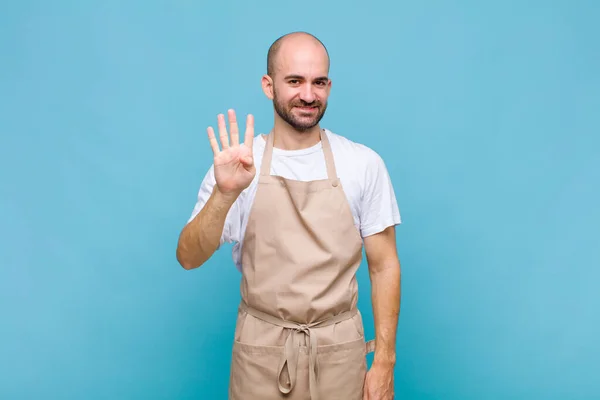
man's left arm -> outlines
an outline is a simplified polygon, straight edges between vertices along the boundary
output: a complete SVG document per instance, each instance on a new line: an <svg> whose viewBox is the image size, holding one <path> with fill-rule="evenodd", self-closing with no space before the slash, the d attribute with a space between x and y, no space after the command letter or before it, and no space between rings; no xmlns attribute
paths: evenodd
<svg viewBox="0 0 600 400"><path fill-rule="evenodd" d="M372 366L368 373L366 378L364 399L373 400L391 400L393 396L393 373L396 360L396 335L400 308L401 288L401 268L396 247L395 226L390 226L383 231L365 238L364 244L372 288L372 301L375 329L375 352Z"/></svg>

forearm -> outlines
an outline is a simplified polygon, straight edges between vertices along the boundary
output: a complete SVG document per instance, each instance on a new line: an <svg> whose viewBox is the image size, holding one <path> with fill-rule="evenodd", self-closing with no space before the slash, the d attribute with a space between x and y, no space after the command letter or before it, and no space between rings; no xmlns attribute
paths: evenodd
<svg viewBox="0 0 600 400"><path fill-rule="evenodd" d="M213 192L205 205L195 218L186 225L182 231L179 238L176 254L178 260L182 267L189 270L199 267L203 264L212 256L219 246L226 218L231 207L234 203L237 197L232 195L223 195L215 185Z"/></svg>
<svg viewBox="0 0 600 400"><path fill-rule="evenodd" d="M396 335L400 308L401 288L401 275L400 264L398 260L389 261L384 265L370 266L370 276L372 284L372 302L375 326L375 340L376 346L374 358L374 363L379 363L392 366L396 363Z"/></svg>

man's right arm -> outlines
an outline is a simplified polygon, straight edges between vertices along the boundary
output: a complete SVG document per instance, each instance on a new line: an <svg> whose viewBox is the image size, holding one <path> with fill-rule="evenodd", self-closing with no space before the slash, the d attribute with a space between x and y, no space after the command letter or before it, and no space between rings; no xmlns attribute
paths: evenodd
<svg viewBox="0 0 600 400"><path fill-rule="evenodd" d="M183 229L179 238L176 254L177 259L184 269L189 270L200 267L212 256L219 246L228 212L235 202L238 196L234 195L224 194L220 192L217 185L215 185L211 195L201 210Z"/></svg>

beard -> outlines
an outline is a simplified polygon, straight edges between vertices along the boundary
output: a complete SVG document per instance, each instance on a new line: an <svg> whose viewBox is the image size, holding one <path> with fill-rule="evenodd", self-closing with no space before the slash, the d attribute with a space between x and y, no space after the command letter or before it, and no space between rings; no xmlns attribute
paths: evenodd
<svg viewBox="0 0 600 400"><path fill-rule="evenodd" d="M327 108L327 103L323 103L317 100L310 103L305 102L301 100L295 100L287 105L279 100L275 90L274 91L274 97L273 101L274 109L281 118L297 131L302 132L308 131L319 123L323 117ZM305 116L299 117L293 114L293 107L316 107L318 111L314 114L310 114Z"/></svg>

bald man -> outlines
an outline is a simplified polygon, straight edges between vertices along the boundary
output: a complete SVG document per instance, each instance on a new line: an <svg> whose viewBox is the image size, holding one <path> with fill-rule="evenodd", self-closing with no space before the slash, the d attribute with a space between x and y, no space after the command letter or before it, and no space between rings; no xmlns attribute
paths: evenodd
<svg viewBox="0 0 600 400"><path fill-rule="evenodd" d="M317 38L304 32L296 32L279 38L268 50L267 72L262 78L262 89L274 108L274 124L269 134L255 137L253 115L247 115L242 139L234 110L228 110L228 130L224 114L218 115L218 135L211 126L206 131L215 158L201 185L192 215L181 233L176 257L185 269L194 269L204 264L224 242L233 243L233 261L241 273L241 302L238 310L230 375L229 400L289 400L389 400L393 398L393 372L396 359L395 343L400 301L400 265L396 251L395 226L400 223L400 215L391 181L383 161L375 151L320 126L331 89L329 52ZM372 288L372 301L376 335L374 341L366 341L361 314L357 307L358 290L356 272L361 262L364 247ZM373 350L375 355L371 368L367 372L366 355Z"/></svg>

